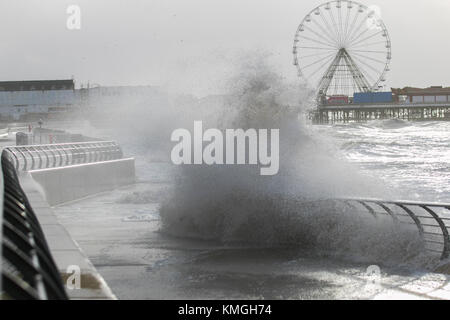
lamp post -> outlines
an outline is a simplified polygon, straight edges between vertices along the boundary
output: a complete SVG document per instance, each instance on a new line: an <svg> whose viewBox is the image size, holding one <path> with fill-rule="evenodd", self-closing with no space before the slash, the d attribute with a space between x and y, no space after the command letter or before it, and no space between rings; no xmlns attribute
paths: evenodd
<svg viewBox="0 0 450 320"><path fill-rule="evenodd" d="M39 132L40 140L40 144L42 144L42 133L41 128L42 130L43 120L41 119L39 119L38 124L40 129Z"/></svg>

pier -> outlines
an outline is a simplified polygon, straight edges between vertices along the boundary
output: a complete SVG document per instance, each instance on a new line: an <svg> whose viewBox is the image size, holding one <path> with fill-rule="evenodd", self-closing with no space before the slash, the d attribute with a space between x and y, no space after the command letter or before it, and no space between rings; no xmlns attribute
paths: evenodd
<svg viewBox="0 0 450 320"><path fill-rule="evenodd" d="M395 119L413 121L450 121L450 102L445 103L417 103L413 104L407 103L366 104L326 105L321 105L312 113L311 118L315 124L353 123L360 123L375 120Z"/></svg>

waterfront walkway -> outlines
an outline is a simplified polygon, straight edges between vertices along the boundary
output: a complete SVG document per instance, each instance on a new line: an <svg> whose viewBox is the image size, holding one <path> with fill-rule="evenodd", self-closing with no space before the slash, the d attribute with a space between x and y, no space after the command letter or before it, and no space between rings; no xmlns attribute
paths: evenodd
<svg viewBox="0 0 450 320"><path fill-rule="evenodd" d="M27 172L20 175L20 182L25 193L40 223L45 235L53 257L64 281L67 293L70 299L115 299L114 295L102 277L78 245L69 234L64 226L59 222L52 209L44 199L32 178ZM68 278L74 273L70 267L74 266L81 271L80 276L80 288L69 289L67 285ZM75 281L70 281L70 286L75 285Z"/></svg>

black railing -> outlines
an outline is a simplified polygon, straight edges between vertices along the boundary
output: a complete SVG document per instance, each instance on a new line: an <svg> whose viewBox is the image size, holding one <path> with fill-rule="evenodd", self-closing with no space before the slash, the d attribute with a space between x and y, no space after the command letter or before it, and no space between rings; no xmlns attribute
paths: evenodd
<svg viewBox="0 0 450 320"><path fill-rule="evenodd" d="M40 145L18 146L6 147L4 150L12 160L16 170L21 171L60 167L72 165L81 164L120 159L124 156L119 145L113 141L96 141L94 142L84 142L74 143L52 144Z"/></svg>
<svg viewBox="0 0 450 320"><path fill-rule="evenodd" d="M374 199L341 199L336 200L342 202L354 209L362 210L376 218L380 216L388 216L392 218L394 222L399 223L414 224L425 243L425 248L429 251L439 254L442 260L450 257L450 204L440 203L411 202L409 201L389 201Z"/></svg>
<svg viewBox="0 0 450 320"><path fill-rule="evenodd" d="M1 263L2 278L1 299L68 299L58 270L51 254L43 232L32 208L20 185L15 166L7 152L3 152L1 156L1 166L4 189L3 196L2 256Z"/></svg>

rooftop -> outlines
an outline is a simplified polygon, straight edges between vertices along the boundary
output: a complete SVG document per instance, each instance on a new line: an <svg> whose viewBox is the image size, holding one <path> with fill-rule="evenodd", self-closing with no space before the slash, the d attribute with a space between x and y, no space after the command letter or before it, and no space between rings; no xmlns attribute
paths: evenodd
<svg viewBox="0 0 450 320"><path fill-rule="evenodd" d="M33 91L56 90L73 90L75 85L73 78L68 80L42 80L20 81L0 81L0 91Z"/></svg>
<svg viewBox="0 0 450 320"><path fill-rule="evenodd" d="M450 87L436 86L432 86L428 88L425 88L406 87L402 89L398 88L399 89L392 88L392 92L397 95L405 95L409 96L418 95L450 95Z"/></svg>

